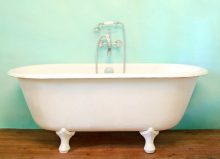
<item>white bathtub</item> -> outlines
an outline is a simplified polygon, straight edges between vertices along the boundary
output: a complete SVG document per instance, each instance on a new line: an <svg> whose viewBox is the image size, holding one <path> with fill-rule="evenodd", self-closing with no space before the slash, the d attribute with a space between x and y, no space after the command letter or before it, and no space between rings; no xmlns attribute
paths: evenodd
<svg viewBox="0 0 220 159"><path fill-rule="evenodd" d="M188 104L198 77L207 73L207 70L195 66L175 64L127 64L127 73L123 74L119 72L112 74L95 74L94 64L52 64L50 65L41 65L22 67L14 69L9 71L9 75L18 78L20 84L31 113L35 121L40 127L44 129L56 131L61 139L61 144L59 148L60 152L65 153L70 149L69 144L69 139L73 136L75 131L139 131L146 141L144 150L148 153L153 153L155 149L153 141L159 131L169 129L175 126L181 119ZM121 70L122 65L110 65L116 70ZM101 66L100 70L103 71L104 66Z"/></svg>

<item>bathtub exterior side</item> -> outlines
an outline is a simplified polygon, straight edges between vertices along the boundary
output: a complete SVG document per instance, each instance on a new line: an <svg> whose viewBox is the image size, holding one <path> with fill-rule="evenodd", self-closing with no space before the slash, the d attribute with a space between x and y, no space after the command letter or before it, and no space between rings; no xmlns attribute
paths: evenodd
<svg viewBox="0 0 220 159"><path fill-rule="evenodd" d="M151 127L157 130L162 130L169 129L176 125L182 117L188 104L198 77L187 77L185 78L138 78L96 79L31 79L19 78L19 82L31 113L35 121L41 128L56 131L62 128L72 131L139 131L146 130Z"/></svg>

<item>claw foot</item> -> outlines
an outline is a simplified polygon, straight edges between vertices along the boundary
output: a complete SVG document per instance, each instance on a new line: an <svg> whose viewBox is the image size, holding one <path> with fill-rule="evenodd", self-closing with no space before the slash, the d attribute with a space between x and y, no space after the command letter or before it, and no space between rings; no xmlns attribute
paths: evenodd
<svg viewBox="0 0 220 159"><path fill-rule="evenodd" d="M68 131L64 128L60 129L62 130L56 131L56 134L60 137L61 143L59 147L60 154L61 153L66 153L70 150L69 141L71 138L75 133L76 132L72 132Z"/></svg>
<svg viewBox="0 0 220 159"><path fill-rule="evenodd" d="M152 128L150 128L146 131L140 131L140 133L145 139L145 144L144 149L146 153L153 153L155 152L155 148L154 141L155 137L159 134L159 131L156 131Z"/></svg>

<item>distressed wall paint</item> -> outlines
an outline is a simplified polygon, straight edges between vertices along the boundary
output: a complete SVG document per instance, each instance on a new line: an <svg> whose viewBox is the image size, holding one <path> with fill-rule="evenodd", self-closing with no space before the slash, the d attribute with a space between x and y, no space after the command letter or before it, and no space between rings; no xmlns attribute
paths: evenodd
<svg viewBox="0 0 220 159"><path fill-rule="evenodd" d="M38 128L34 122L26 105L21 91L16 80L7 76L7 71L12 68L19 66L34 64L55 63L94 63L96 37L93 32L93 28L99 22L110 20L117 20L125 23L127 35L127 58L128 62L140 63L141 62L150 63L154 62L179 63L198 65L209 69L209 75L204 77L200 78L188 108L183 118L176 129L220 129L220 88L219 84L220 78L220 0L124 0L82 0L78 1L64 0L0 0L0 81L1 85L0 94L0 128Z"/></svg>

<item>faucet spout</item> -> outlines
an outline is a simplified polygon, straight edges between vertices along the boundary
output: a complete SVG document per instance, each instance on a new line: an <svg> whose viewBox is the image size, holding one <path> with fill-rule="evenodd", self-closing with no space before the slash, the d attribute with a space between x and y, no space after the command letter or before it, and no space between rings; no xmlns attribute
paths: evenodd
<svg viewBox="0 0 220 159"><path fill-rule="evenodd" d="M109 57L112 53L112 47L113 47L110 33L108 33L105 35L100 37L100 38L97 44L98 47L101 48L105 46L106 46L107 50L107 54Z"/></svg>
<svg viewBox="0 0 220 159"><path fill-rule="evenodd" d="M107 55L110 56L112 51L112 45L111 36L110 29L106 35L105 34L107 46Z"/></svg>
<svg viewBox="0 0 220 159"><path fill-rule="evenodd" d="M109 57L112 53L112 50L110 46L107 50L107 54Z"/></svg>

